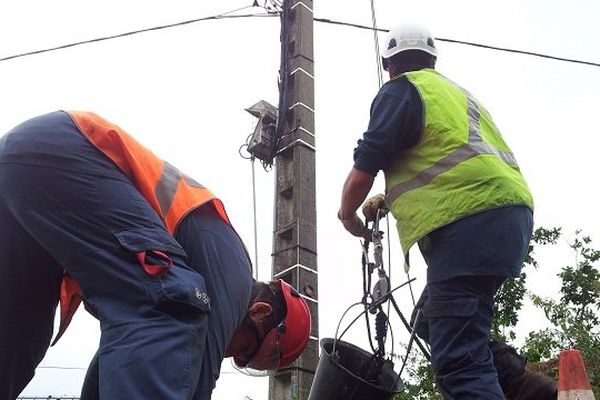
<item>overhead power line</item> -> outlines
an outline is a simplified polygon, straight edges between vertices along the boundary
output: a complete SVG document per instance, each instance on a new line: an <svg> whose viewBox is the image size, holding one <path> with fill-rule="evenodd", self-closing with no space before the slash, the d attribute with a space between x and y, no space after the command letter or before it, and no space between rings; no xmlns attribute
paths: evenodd
<svg viewBox="0 0 600 400"><path fill-rule="evenodd" d="M87 44L119 38L147 32L161 30L209 20L230 19L241 18L264 17L280 16L278 12L271 12L247 14L227 15L228 14L248 8L253 7L251 6L243 8L212 16L188 20L175 23L146 28L108 36L87 40L67 44L49 48L22 53L6 57L0 58L0 62L22 57L34 55L49 52Z"/></svg>
<svg viewBox="0 0 600 400"><path fill-rule="evenodd" d="M488 45L465 41L443 38L435 38L437 41L446 42L478 47L493 50L502 51L533 56L550 59L593 66L600 67L600 63L567 58L560 57L534 52L512 49ZM320 22L351 27L355 28L385 32L389 32L389 29L374 28L369 26L321 18L314 18L315 21Z"/></svg>
<svg viewBox="0 0 600 400"><path fill-rule="evenodd" d="M39 366L36 368L43 369L50 369L69 370L85 370L88 368L82 367L77 367L59 366Z"/></svg>
<svg viewBox="0 0 600 400"><path fill-rule="evenodd" d="M444 42L462 44L477 47L488 49L508 52L527 55L543 58L556 60L587 65L598 67L600 67L600 63L574 59L566 58L544 54L533 52L520 50L505 48L494 46L475 43L444 38L436 38L436 40Z"/></svg>
<svg viewBox="0 0 600 400"><path fill-rule="evenodd" d="M0 62L23 57L64 49L81 45L114 39L152 31L156 31L209 20L263 17L275 17L280 15L279 11L274 11L271 7L267 8L267 12L262 13L227 15L254 6L249 6L217 15L189 20L137 30L127 32L93 39L76 42L55 47L22 53L0 58ZM439 41L458 44L482 48L491 50L507 52L532 56L560 61L600 67L600 63L561 57L534 52L500 47L465 41L443 38L434 38ZM317 22L325 23L375 31L386 32L390 30L358 24L324 18L313 18Z"/></svg>

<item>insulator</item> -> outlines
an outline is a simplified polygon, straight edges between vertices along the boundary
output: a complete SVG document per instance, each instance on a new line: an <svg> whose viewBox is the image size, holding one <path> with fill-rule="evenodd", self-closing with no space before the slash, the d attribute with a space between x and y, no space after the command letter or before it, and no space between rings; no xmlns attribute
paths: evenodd
<svg viewBox="0 0 600 400"><path fill-rule="evenodd" d="M375 327L376 334L375 339L377 340L380 352L384 352L384 342L387 334L388 324L388 318L386 314L380 309L376 316Z"/></svg>

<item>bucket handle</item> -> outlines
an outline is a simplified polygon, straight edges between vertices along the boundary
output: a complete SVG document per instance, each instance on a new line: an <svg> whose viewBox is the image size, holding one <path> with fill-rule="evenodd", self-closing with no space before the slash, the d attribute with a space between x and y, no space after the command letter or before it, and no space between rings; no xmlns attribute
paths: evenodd
<svg viewBox="0 0 600 400"><path fill-rule="evenodd" d="M393 292L413 282L417 278L412 278L396 287L385 294L380 298L372 303L357 315L344 330L338 338L338 332L341 325L343 319L348 312L354 307L358 305L365 305L362 301L353 304L346 309L341 318L336 329L332 350L332 354L335 354L335 349L337 343L356 321L360 318L367 312L378 307L383 304L391 298Z"/></svg>

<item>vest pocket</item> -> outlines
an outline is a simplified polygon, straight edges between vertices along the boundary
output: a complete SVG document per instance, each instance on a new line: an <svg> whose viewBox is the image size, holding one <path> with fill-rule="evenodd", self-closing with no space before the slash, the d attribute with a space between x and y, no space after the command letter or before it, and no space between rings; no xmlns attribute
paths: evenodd
<svg viewBox="0 0 600 400"><path fill-rule="evenodd" d="M210 312L210 301L203 276L186 265L184 261L186 254L177 241L165 231L158 229L147 229L143 228L118 232L114 233L121 245L135 256L140 266L141 271L140 276L146 291L156 309L178 316Z"/></svg>

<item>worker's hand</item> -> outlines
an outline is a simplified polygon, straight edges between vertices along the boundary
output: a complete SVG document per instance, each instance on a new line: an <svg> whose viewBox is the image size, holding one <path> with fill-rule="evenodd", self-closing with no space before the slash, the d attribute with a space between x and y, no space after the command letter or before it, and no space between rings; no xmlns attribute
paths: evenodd
<svg viewBox="0 0 600 400"><path fill-rule="evenodd" d="M360 219L355 212L351 217L347 219L343 219L338 217L342 223L345 229L354 236L362 238L366 240L371 240L372 233L371 232Z"/></svg>
<svg viewBox="0 0 600 400"><path fill-rule="evenodd" d="M386 216L388 209L385 203L385 196L382 194L378 194L373 196L366 200L362 207L362 212L365 217L367 221L374 221L377 215L378 210L381 208L380 217Z"/></svg>

